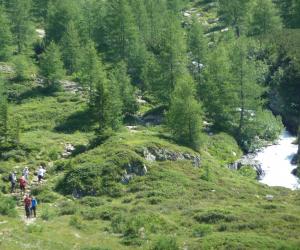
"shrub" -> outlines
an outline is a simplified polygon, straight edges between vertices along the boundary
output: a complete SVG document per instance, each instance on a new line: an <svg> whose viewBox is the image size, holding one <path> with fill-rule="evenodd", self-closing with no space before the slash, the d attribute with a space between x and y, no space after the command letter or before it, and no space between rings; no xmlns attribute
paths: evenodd
<svg viewBox="0 0 300 250"><path fill-rule="evenodd" d="M95 207L99 206L104 205L104 201L101 199L97 197L87 196L88 197L84 197L78 201L83 205L89 206L91 207Z"/></svg>
<svg viewBox="0 0 300 250"><path fill-rule="evenodd" d="M257 173L255 169L253 167L249 166L245 166L241 168L240 168L238 172L240 174L244 176L252 179L256 179L257 177Z"/></svg>
<svg viewBox="0 0 300 250"><path fill-rule="evenodd" d="M26 229L27 232L30 233L39 233L43 232L43 227L41 225L31 224L32 225L28 225Z"/></svg>
<svg viewBox="0 0 300 250"><path fill-rule="evenodd" d="M9 197L1 197L0 200L0 213L1 215L12 216L10 217L16 216L16 212L15 208L16 206L16 202L13 198Z"/></svg>
<svg viewBox="0 0 300 250"><path fill-rule="evenodd" d="M80 249L82 250L111 250L111 248L101 247L95 246L97 247L84 247Z"/></svg>
<svg viewBox="0 0 300 250"><path fill-rule="evenodd" d="M77 216L73 216L70 218L69 225L78 229L83 229L84 227L84 225L82 219Z"/></svg>
<svg viewBox="0 0 300 250"><path fill-rule="evenodd" d="M47 207L45 210L44 208L41 214L42 221L43 220L47 221L53 219L55 217L55 213L52 211L50 211Z"/></svg>
<svg viewBox="0 0 300 250"><path fill-rule="evenodd" d="M43 186L39 186L37 187L36 187L31 190L31 194L35 196L39 202L50 203L51 203L58 199L58 195L52 191L47 187Z"/></svg>
<svg viewBox="0 0 300 250"><path fill-rule="evenodd" d="M63 201L58 204L59 210L59 215L71 215L75 214L77 209L74 203L70 201Z"/></svg>
<svg viewBox="0 0 300 250"><path fill-rule="evenodd" d="M32 78L32 77L35 73L35 69L33 63L25 56L23 55L19 55L15 57L13 61L15 66L15 71L16 77L15 75L16 80L22 81L25 80Z"/></svg>
<svg viewBox="0 0 300 250"><path fill-rule="evenodd" d="M92 196L99 195L108 195L112 197L117 197L121 196L121 189L122 187L120 183L122 173L122 169L114 164L110 163L96 166L89 166L77 167L67 172L62 180L57 184L57 189L65 194L71 194L75 195L79 197L88 195Z"/></svg>
<svg viewBox="0 0 300 250"><path fill-rule="evenodd" d="M203 237L211 233L212 231L212 229L210 225L203 224L199 224L201 225L197 225L194 229L193 232L193 236L196 237Z"/></svg>
<svg viewBox="0 0 300 250"><path fill-rule="evenodd" d="M214 224L220 221L231 222L236 220L236 217L235 217L231 215L226 213L227 212L217 211L209 211L211 212L207 212L207 213L194 216L195 220L199 222L200 223L205 223Z"/></svg>
<svg viewBox="0 0 300 250"><path fill-rule="evenodd" d="M81 214L83 218L83 219L88 220L92 220L101 219L101 216L102 212L98 209L92 208L88 209L90 208L85 208L82 212L81 210Z"/></svg>
<svg viewBox="0 0 300 250"><path fill-rule="evenodd" d="M163 236L165 237L160 237L153 245L151 248L151 250L178 250L180 249L177 243L175 238L169 237Z"/></svg>

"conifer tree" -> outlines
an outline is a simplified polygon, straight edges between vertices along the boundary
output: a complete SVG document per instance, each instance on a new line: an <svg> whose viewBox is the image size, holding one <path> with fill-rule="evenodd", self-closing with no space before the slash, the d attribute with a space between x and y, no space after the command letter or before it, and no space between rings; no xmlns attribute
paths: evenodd
<svg viewBox="0 0 300 250"><path fill-rule="evenodd" d="M282 24L280 19L278 9L277 11L275 4L271 1L273 0L257 0L255 5L253 9L253 14L250 31L253 35L259 36L263 36L267 34L273 34L277 31L281 29Z"/></svg>
<svg viewBox="0 0 300 250"><path fill-rule="evenodd" d="M162 43L165 25L165 21L167 17L167 8L166 1L164 0L146 0L145 3L148 15L149 23L149 29L150 34L149 35L149 39L147 39L147 46L152 52L156 54L160 52L160 48Z"/></svg>
<svg viewBox="0 0 300 250"><path fill-rule="evenodd" d="M231 52L230 59L231 57L231 65L232 81L234 85L234 88L237 92L236 105L236 109L238 114L237 121L237 138L242 146L243 140L243 132L248 120L262 107L262 100L263 88L258 84L258 80L260 76L255 63L252 59L249 58L249 45L246 40L242 38L234 42Z"/></svg>
<svg viewBox="0 0 300 250"><path fill-rule="evenodd" d="M49 43L53 40L58 45L66 31L68 26L71 21L75 24L76 17L78 17L79 16L77 2L72 0L66 0L62 1L58 0L51 0L49 4L48 5L47 15L45 23L46 39L47 43Z"/></svg>
<svg viewBox="0 0 300 250"><path fill-rule="evenodd" d="M92 105L92 109L94 110L99 126L99 133L102 134L108 129L117 129L121 121L122 109L122 105L120 101L120 97L119 90L116 86L110 86L110 83L103 65L99 58L97 77L95 79L94 86L94 96Z"/></svg>
<svg viewBox="0 0 300 250"><path fill-rule="evenodd" d="M33 33L34 35L33 25L31 20L32 2L31 0L12 0L10 3L10 7L9 9L10 13L10 17L12 24L12 30L14 35L14 39L17 46L17 52L19 53L23 53L28 46L29 46L32 41Z"/></svg>
<svg viewBox="0 0 300 250"><path fill-rule="evenodd" d="M74 24L71 20L67 26L66 32L65 32L63 36L60 45L61 43L62 56L64 63L65 67L68 71L71 74L79 71L81 63L82 58L82 54L80 41L78 33Z"/></svg>
<svg viewBox="0 0 300 250"><path fill-rule="evenodd" d="M107 11L108 14L105 19L106 24L107 42L109 50L108 54L110 61L117 62L123 60L127 63L128 67L128 71L132 77L134 81L138 81L141 77L142 68L147 52L144 44L139 33L132 10L127 0L121 1L117 0L113 0L108 2Z"/></svg>
<svg viewBox="0 0 300 250"><path fill-rule="evenodd" d="M162 102L169 104L171 94L174 89L177 79L185 72L187 68L186 47L186 43L183 31L180 24L179 20L175 14L169 14L164 33L162 48L162 51L159 57L159 61L161 65L161 72L162 82L155 86L153 86L156 93Z"/></svg>
<svg viewBox="0 0 300 250"><path fill-rule="evenodd" d="M7 96L6 96L4 84L2 79L0 77L0 147L6 144L8 140L8 107Z"/></svg>
<svg viewBox="0 0 300 250"><path fill-rule="evenodd" d="M118 85L111 84L111 83L107 76L106 70L103 64L99 55L98 55L93 42L89 41L85 49L84 58L84 62L80 76L81 82L85 88L87 88L89 96L89 106L93 112L95 116L99 126L99 130L98 131L100 135L103 134L106 129L117 129L121 123L122 117L122 103L120 95L120 90Z"/></svg>
<svg viewBox="0 0 300 250"><path fill-rule="evenodd" d="M61 57L61 53L58 46L53 42L51 42L46 49L41 58L40 65L40 74L47 78L47 83L48 87L52 86L55 87L58 85L58 81L62 79L65 74L65 70L64 70L62 61Z"/></svg>
<svg viewBox="0 0 300 250"><path fill-rule="evenodd" d="M200 104L196 101L195 96L196 92L195 89L195 85L191 76L185 75L180 77L177 81L176 85L171 97L171 102L170 109L168 113L168 125L177 140L196 149L199 149L200 136L202 125L202 108Z"/></svg>
<svg viewBox="0 0 300 250"><path fill-rule="evenodd" d="M134 88L131 84L131 80L127 73L127 67L126 63L123 61L119 63L118 63L114 69L113 69L110 77L111 79L111 84L115 86L119 89L120 94L119 98L121 99L122 103L122 110L123 114L134 114L137 110L138 107L136 101Z"/></svg>
<svg viewBox="0 0 300 250"><path fill-rule="evenodd" d="M80 75L80 81L83 86L87 91L88 92L88 96L89 106L93 106L94 101L95 97L94 98L95 88L95 84L97 81L99 68L101 67L99 59L99 55L97 54L97 50L95 49L95 45L92 41L88 41L88 42L84 50L82 63Z"/></svg>
<svg viewBox="0 0 300 250"><path fill-rule="evenodd" d="M145 6L144 0L130 0L130 5L133 12L138 30L138 31L141 35L143 37L143 41L145 42L149 41L150 32L149 25L150 25L149 20L147 13L146 4Z"/></svg>
<svg viewBox="0 0 300 250"><path fill-rule="evenodd" d="M219 13L222 17L226 25L229 25L233 27L235 31L235 33L238 37L243 34L246 28L249 15L251 12L251 10L253 2L252 0L219 0Z"/></svg>
<svg viewBox="0 0 300 250"><path fill-rule="evenodd" d="M12 42L12 34L11 34L9 21L6 15L4 8L1 5L0 8L0 60L6 60L11 56L12 52L11 48Z"/></svg>
<svg viewBox="0 0 300 250"><path fill-rule="evenodd" d="M226 131L230 131L234 119L236 106L235 102L236 98L235 89L232 82L232 76L230 70L230 62L228 54L228 49L221 44L210 53L207 59L207 64L204 70L204 83L201 87L200 96L204 103L205 108L207 113L207 118L212 121L214 128L220 130Z"/></svg>
<svg viewBox="0 0 300 250"><path fill-rule="evenodd" d="M188 47L190 54L192 72L194 73L194 78L198 81L196 82L200 82L201 75L201 71L205 63L207 51L207 42L204 36L203 30L200 23L195 19L194 18L190 29L188 35Z"/></svg>

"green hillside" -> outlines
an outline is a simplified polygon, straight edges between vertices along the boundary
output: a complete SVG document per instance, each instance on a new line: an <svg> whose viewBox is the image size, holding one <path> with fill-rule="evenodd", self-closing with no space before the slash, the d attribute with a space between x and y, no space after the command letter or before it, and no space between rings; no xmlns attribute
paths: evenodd
<svg viewBox="0 0 300 250"><path fill-rule="evenodd" d="M0 0L0 249L68 249L91 250L144 249L154 250L243 249L300 249L300 192L281 187L271 187L259 183L256 170L250 166L244 166L235 171L228 167L246 153L255 151L263 145L273 143L282 132L283 124L295 132L300 123L299 76L299 5L297 1L280 1L291 4L289 8L278 1L253 1L123 0L100 1L94 0ZM25 218L23 199L17 184L17 191L11 193L9 175L16 170L19 179L25 166L30 169L30 179L26 192L38 198L37 218ZM45 165L46 175L41 183L36 182L39 165Z"/></svg>

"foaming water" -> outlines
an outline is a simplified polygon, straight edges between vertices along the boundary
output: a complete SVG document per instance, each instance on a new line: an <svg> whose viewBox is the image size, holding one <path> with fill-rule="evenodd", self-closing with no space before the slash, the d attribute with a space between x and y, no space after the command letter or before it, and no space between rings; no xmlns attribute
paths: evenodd
<svg viewBox="0 0 300 250"><path fill-rule="evenodd" d="M293 157L297 152L298 146L292 143L297 139L291 135L288 131L284 131L279 140L277 145L272 145L265 148L260 152L257 155L255 159L260 162L262 166L261 166L265 174L262 178L260 182L261 182L270 186L280 186L292 189L300 189L300 180L290 172L297 167L293 165L292 166L291 161Z"/></svg>

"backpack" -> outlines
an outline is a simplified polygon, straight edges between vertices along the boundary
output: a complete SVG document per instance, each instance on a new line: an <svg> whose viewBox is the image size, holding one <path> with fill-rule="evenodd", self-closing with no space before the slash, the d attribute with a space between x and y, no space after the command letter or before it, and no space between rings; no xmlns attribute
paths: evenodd
<svg viewBox="0 0 300 250"><path fill-rule="evenodd" d="M12 174L10 174L8 178L9 181L12 181L13 179Z"/></svg>

